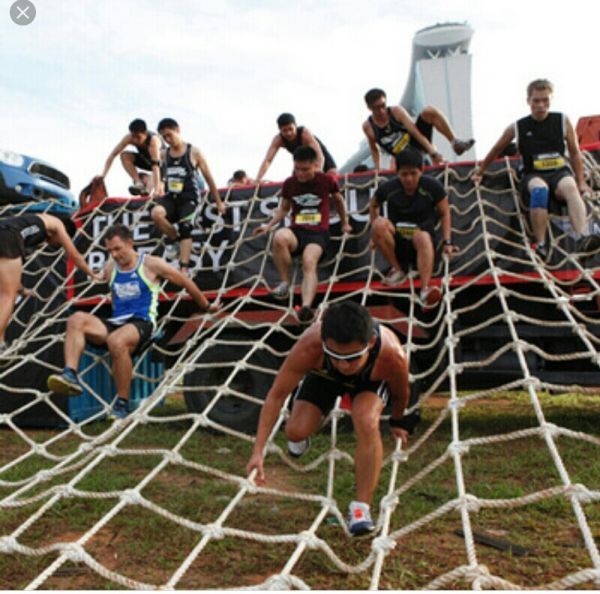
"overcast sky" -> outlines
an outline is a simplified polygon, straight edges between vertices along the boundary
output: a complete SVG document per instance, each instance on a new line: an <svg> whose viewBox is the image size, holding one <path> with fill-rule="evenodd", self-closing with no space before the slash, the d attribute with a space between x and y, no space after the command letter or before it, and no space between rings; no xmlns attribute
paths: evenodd
<svg viewBox="0 0 600 594"><path fill-rule="evenodd" d="M224 185L234 169L243 168L253 177L276 130L275 117L285 110L293 113L325 142L340 166L356 150L362 137L361 124L368 114L363 102L364 92L374 86L385 88L390 103L399 101L407 81L413 33L422 28L445 21L468 22L475 31L471 45L473 60L472 95L474 132L478 157L482 157L509 122L526 114L525 87L532 78L547 77L556 83L553 108L567 112L574 125L580 116L600 113L600 78L597 73L598 31L596 3L573 0L567 3L508 0L479 2L456 0L303 0L298 2L241 0L33 0L38 12L34 23L25 27L15 26L8 15L12 0L1 0L0 147L45 159L69 174L75 193L102 169L106 156L125 133L130 119L143 117L153 129L160 118L170 115L179 121L184 138L202 149L219 187ZM106 179L111 195L124 195L129 182L117 161ZM266 178L282 180L291 170L291 157L281 150Z"/></svg>

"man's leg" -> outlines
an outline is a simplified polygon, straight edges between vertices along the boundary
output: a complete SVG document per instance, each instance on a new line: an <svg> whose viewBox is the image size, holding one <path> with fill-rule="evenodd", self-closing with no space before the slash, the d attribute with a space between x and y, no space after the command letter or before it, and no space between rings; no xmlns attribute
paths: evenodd
<svg viewBox="0 0 600 594"><path fill-rule="evenodd" d="M389 219L380 216L373 223L371 231L371 238L373 245L384 257L392 266L396 271L402 271L402 269L395 252L395 230L393 225Z"/></svg>
<svg viewBox="0 0 600 594"><path fill-rule="evenodd" d="M133 374L133 367L132 354L137 347L140 341L140 334L137 328L132 324L125 324L125 325L110 333L106 342L112 361L112 369L117 391L117 396L123 400L128 400L130 387Z"/></svg>
<svg viewBox="0 0 600 594"><path fill-rule="evenodd" d="M302 255L303 274L302 287L302 306L310 308L315 297L318 282L317 267L320 258L323 252L323 248L319 245L315 243L309 243L305 248Z"/></svg>
<svg viewBox="0 0 600 594"><path fill-rule="evenodd" d="M12 316L16 297L21 284L22 263L21 258L0 258L0 345L5 342L5 332Z"/></svg>
<svg viewBox="0 0 600 594"><path fill-rule="evenodd" d="M167 212L164 206L160 204L156 204L151 211L151 218L161 233L167 236L171 241L175 241L177 238L177 233L173 225L169 221L167 217Z"/></svg>
<svg viewBox="0 0 600 594"><path fill-rule="evenodd" d="M355 396L352 402L352 419L356 436L355 465L356 501L370 505L378 483L383 457L383 446L379 427L381 413L384 407L384 401L374 392L362 392Z"/></svg>
<svg viewBox="0 0 600 594"><path fill-rule="evenodd" d="M298 248L298 242L295 236L291 230L287 228L283 228L276 231L273 240L273 260L282 282L288 284L290 279L289 274L292 263L292 253Z"/></svg>
<svg viewBox="0 0 600 594"><path fill-rule="evenodd" d="M300 442L306 439L315 433L318 429L323 415L320 409L313 403L303 400L294 400L290 416L286 423L285 430L287 439L293 442Z"/></svg>
<svg viewBox="0 0 600 594"><path fill-rule="evenodd" d="M92 314L84 312L76 312L68 318L64 349L65 368L61 374L53 374L48 377L47 384L50 391L67 396L78 396L83 390L78 380L77 373L81 356L85 348L86 341L99 345L105 344L108 334L108 330L102 321Z"/></svg>
<svg viewBox="0 0 600 594"><path fill-rule="evenodd" d="M527 184L527 188L530 195L530 220L532 227L532 232L535 239L538 244L545 244L545 239L548 222L548 185L539 177L532 177Z"/></svg>
<svg viewBox="0 0 600 594"><path fill-rule="evenodd" d="M108 336L108 331L106 327L100 319L92 314L80 311L73 314L68 318L64 349L65 366L77 372L81 356L85 348L86 340L96 345L104 345Z"/></svg>
<svg viewBox="0 0 600 594"><path fill-rule="evenodd" d="M130 151L123 151L120 155L121 160L123 167L128 174L132 179L134 183L138 184L142 184L138 171L135 165L135 160L136 154Z"/></svg>
<svg viewBox="0 0 600 594"><path fill-rule="evenodd" d="M193 245L192 236L193 222L197 206L197 201L187 199L182 204L178 204L179 236L180 240L179 244L180 248L180 261L182 271L186 272L190 265L190 259Z"/></svg>
<svg viewBox="0 0 600 594"><path fill-rule="evenodd" d="M468 150L474 145L474 139L464 140L457 139L451 126L445 115L438 109L432 106L426 106L420 114L421 119L427 124L432 126L450 142L455 153L459 155Z"/></svg>
<svg viewBox="0 0 600 594"><path fill-rule="evenodd" d="M557 185L555 194L558 199L566 201L570 220L574 231L580 236L585 234L586 228L586 208L578 189L574 178L569 175L560 179Z"/></svg>
<svg viewBox="0 0 600 594"><path fill-rule="evenodd" d="M433 242L430 235L427 231L417 231L412 238L413 245L417 253L417 267L422 287L425 288L429 287L432 275L434 262L434 249Z"/></svg>

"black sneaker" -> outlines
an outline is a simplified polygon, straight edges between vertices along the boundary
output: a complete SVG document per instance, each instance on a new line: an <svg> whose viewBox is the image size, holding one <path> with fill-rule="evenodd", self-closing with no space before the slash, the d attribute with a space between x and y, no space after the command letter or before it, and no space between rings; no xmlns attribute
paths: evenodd
<svg viewBox="0 0 600 594"><path fill-rule="evenodd" d="M311 308L307 306L303 306L299 311L297 315L301 324L309 325L314 319L314 313Z"/></svg>
<svg viewBox="0 0 600 594"><path fill-rule="evenodd" d="M535 252L538 257L544 262L548 261L549 253L549 248L547 244L543 243L538 243L535 248Z"/></svg>
<svg viewBox="0 0 600 594"><path fill-rule="evenodd" d="M475 143L474 139L463 140L459 139L455 139L452 143L452 148L456 155L460 156L471 148Z"/></svg>
<svg viewBox="0 0 600 594"><path fill-rule="evenodd" d="M584 236L579 239L576 244L576 252L588 256L594 255L590 252L597 252L600 248L600 235L594 234Z"/></svg>

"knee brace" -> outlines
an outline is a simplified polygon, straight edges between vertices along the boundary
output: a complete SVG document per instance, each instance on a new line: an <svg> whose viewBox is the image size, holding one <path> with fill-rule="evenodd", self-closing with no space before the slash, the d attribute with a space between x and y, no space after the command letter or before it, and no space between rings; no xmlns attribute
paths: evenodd
<svg viewBox="0 0 600 594"><path fill-rule="evenodd" d="M548 206L549 194L548 188L544 186L533 188L530 192L530 208L540 208L547 209Z"/></svg>
<svg viewBox="0 0 600 594"><path fill-rule="evenodd" d="M192 229L192 224L188 221L183 221L178 224L179 230L179 238L182 239L188 239L191 237Z"/></svg>

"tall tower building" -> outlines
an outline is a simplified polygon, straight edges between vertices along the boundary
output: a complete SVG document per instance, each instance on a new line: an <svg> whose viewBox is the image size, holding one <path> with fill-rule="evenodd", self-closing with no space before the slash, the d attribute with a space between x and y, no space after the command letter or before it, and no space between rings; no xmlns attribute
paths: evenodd
<svg viewBox="0 0 600 594"><path fill-rule="evenodd" d="M471 101L471 56L469 46L474 30L465 23L445 23L435 25L419 30L413 38L411 65L409 76L400 104L415 118L425 106L430 105L438 108L445 114L459 139L473 137ZM355 166L365 163L371 168L372 162L366 139L362 139L359 150L341 167L340 172L352 172ZM433 142L446 160L453 161L457 159L448 141L434 130ZM460 156L460 160L475 160L474 148ZM382 153L382 168L390 162L386 155Z"/></svg>

